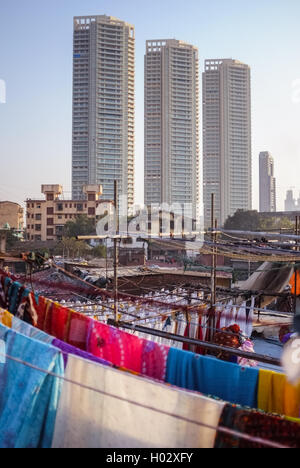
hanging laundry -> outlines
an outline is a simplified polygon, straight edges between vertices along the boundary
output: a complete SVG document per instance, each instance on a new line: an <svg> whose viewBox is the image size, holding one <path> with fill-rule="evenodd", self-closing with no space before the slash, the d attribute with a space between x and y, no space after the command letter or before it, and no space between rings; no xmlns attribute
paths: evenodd
<svg viewBox="0 0 300 468"><path fill-rule="evenodd" d="M9 313L9 312L5 310L0 308L0 322L1 324L6 326L6 327L10 328L12 327L12 323L13 315Z"/></svg>
<svg viewBox="0 0 300 468"><path fill-rule="evenodd" d="M217 427L224 406L222 402L211 400L200 395L174 389L168 386L120 372L113 369L85 361L70 355L66 372L66 378L77 381L81 384L97 389L104 394L65 382L63 389L56 421L53 448L170 448L213 448L216 432L179 418L183 418ZM174 416L164 415L164 411Z"/></svg>
<svg viewBox="0 0 300 468"><path fill-rule="evenodd" d="M141 373L142 367L142 362L143 340L135 336L122 331L99 322L91 321L88 336L87 351L98 357L110 362L119 367L123 367L136 372Z"/></svg>
<svg viewBox="0 0 300 468"><path fill-rule="evenodd" d="M236 324L229 327L224 328L214 334L213 343L220 346L230 348L237 349L241 347L243 342L240 327ZM229 352L220 350L220 351L215 350L213 354L222 360L237 363L237 356L231 355Z"/></svg>
<svg viewBox="0 0 300 468"><path fill-rule="evenodd" d="M61 350L63 354L65 368L66 368L68 361L69 355L72 355L80 357L89 361L91 361L100 364L110 366L112 366L112 364L89 353L66 343L55 338L52 342L52 345L57 348Z"/></svg>
<svg viewBox="0 0 300 468"><path fill-rule="evenodd" d="M60 351L53 347L27 337L0 325L0 338L5 344L6 355L19 359L44 370L45 373L27 366L6 357L5 362L0 364L0 448L47 448L51 447L57 408L63 381L46 373L52 372L60 376L64 375L63 359Z"/></svg>
<svg viewBox="0 0 300 468"><path fill-rule="evenodd" d="M152 342L153 341L143 340L142 355L142 363L141 374L152 378L161 381L165 381L167 365L167 361L168 355L170 348L164 345Z"/></svg>
<svg viewBox="0 0 300 468"><path fill-rule="evenodd" d="M268 441L276 442L284 446L292 448L300 448L300 425L276 416L272 416L256 411L252 411L237 407L226 405L222 414L220 421L219 426L235 430L243 434L255 437L259 437ZM240 438L218 432L215 444L215 448L265 448L264 444L259 444Z"/></svg>
<svg viewBox="0 0 300 468"><path fill-rule="evenodd" d="M12 320L12 324L11 328L15 331L16 331L26 336L48 344L52 344L54 337L30 325L15 317L13 317Z"/></svg>
<svg viewBox="0 0 300 468"><path fill-rule="evenodd" d="M295 418L300 418L300 385L296 386L291 385L287 380L286 375L266 370L260 370L259 373L258 398L258 408L266 412L284 415Z"/></svg>
<svg viewBox="0 0 300 468"><path fill-rule="evenodd" d="M171 348L168 356L166 381L171 384L179 387L197 391L207 395L212 395L232 403L256 408L257 399L258 369L249 368L243 368L238 365L221 361L215 358L211 357L197 355L186 351L176 350Z"/></svg>
<svg viewBox="0 0 300 468"><path fill-rule="evenodd" d="M99 323L92 319L71 310L71 313L69 317L69 329L67 337L64 341L75 347L84 350L82 351L87 351L87 343L89 331L92 323Z"/></svg>

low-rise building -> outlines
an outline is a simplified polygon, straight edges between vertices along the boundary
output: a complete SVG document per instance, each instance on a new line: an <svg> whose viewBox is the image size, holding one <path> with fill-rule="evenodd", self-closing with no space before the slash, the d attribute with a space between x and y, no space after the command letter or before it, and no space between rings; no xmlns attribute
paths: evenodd
<svg viewBox="0 0 300 468"><path fill-rule="evenodd" d="M31 199L26 200L27 211L26 215L27 235L27 240L34 241L44 241L61 240L63 236L65 224L70 221L75 221L79 215L85 215L89 218L96 220L98 206L103 205L103 211L107 210L109 212L113 202L109 200L104 200L100 198L102 194L102 187L99 185L86 185L83 189L86 196L86 200L70 200L64 199L63 192L63 187L60 185L42 185L41 192L45 195L44 199L35 200Z"/></svg>
<svg viewBox="0 0 300 468"><path fill-rule="evenodd" d="M0 201L0 229L4 228L4 227L8 226L12 229L19 231L23 231L24 227L24 209L18 204L13 202L7 201Z"/></svg>

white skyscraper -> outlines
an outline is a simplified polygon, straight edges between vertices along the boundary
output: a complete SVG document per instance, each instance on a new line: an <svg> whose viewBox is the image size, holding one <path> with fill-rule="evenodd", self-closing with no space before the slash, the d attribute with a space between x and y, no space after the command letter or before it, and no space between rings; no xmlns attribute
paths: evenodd
<svg viewBox="0 0 300 468"><path fill-rule="evenodd" d="M119 181L119 194L126 194L128 198L128 205L132 206L134 202L134 116L135 46L134 27L116 18L105 16L74 17L73 90L73 134L72 157L72 183L73 199L79 199L83 197L82 186L90 184L101 184L103 188L103 197L107 199L113 199L114 193L114 180Z"/></svg>
<svg viewBox="0 0 300 468"><path fill-rule="evenodd" d="M199 90L198 49L192 45L173 39L147 41L146 45L145 66L145 204L191 204L193 208L193 216L195 219L199 200L199 102L198 94Z"/></svg>
<svg viewBox="0 0 300 468"><path fill-rule="evenodd" d="M259 168L260 190L260 212L276 212L276 180L274 176L274 159L269 152L261 152L259 156Z"/></svg>
<svg viewBox="0 0 300 468"><path fill-rule="evenodd" d="M203 76L203 169L205 225L210 227L211 219L211 194L215 193L215 215L219 224L223 225L227 218L232 215L239 209L250 210L252 206L251 133L251 95L250 72L249 66L238 61L230 59L222 60L206 60Z"/></svg>

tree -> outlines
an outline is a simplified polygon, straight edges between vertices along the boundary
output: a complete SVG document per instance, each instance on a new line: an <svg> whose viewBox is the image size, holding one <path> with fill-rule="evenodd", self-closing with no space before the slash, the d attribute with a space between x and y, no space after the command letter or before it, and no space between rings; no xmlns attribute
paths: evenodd
<svg viewBox="0 0 300 468"><path fill-rule="evenodd" d="M225 230L256 231L265 231L285 229L289 229L294 230L294 223L287 218L282 218L274 216L267 216L256 211L252 211L238 210L234 215L229 217L226 221L224 225Z"/></svg>
<svg viewBox="0 0 300 468"><path fill-rule="evenodd" d="M70 238L64 237L61 242L63 249L64 254L69 258L80 257L89 252L91 250L90 249L87 243L83 241L79 241L74 238Z"/></svg>
<svg viewBox="0 0 300 468"><path fill-rule="evenodd" d="M260 218L259 214L256 210L250 211L242 210L238 210L234 215L229 217L226 221L224 225L224 230L235 230L252 231L256 231L260 230Z"/></svg>
<svg viewBox="0 0 300 468"><path fill-rule="evenodd" d="M17 233L12 229L6 231L6 247L8 250L12 250L13 249L15 245L19 240Z"/></svg>
<svg viewBox="0 0 300 468"><path fill-rule="evenodd" d="M90 251L90 254L95 257L104 258L106 257L106 247L103 245L99 245L95 247Z"/></svg>
<svg viewBox="0 0 300 468"><path fill-rule="evenodd" d="M64 237L70 238L74 238L78 236L84 236L95 235L96 231L96 226L95 219L89 218L85 215L79 215L75 221L69 221L65 224L64 229Z"/></svg>

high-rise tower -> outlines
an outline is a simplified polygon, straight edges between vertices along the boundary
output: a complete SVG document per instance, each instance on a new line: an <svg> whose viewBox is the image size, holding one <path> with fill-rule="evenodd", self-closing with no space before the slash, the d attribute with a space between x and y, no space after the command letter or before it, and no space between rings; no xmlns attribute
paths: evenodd
<svg viewBox="0 0 300 468"><path fill-rule="evenodd" d="M219 224L223 225L227 218L232 215L239 209L250 210L252 206L252 174L251 165L252 161L251 148L251 95L250 72L249 66L238 61L230 59L222 60L206 60L203 76L203 172L204 194L204 209L205 225L209 226L211 222L211 193L215 193L215 211Z"/></svg>
<svg viewBox="0 0 300 468"><path fill-rule="evenodd" d="M78 199L84 197L82 186L92 184L100 184L103 188L103 197L107 199L114 199L114 180L118 181L120 194L126 194L128 198L128 207L132 206L134 202L134 111L135 101L134 92L135 70L135 35L133 26L110 16L100 16L74 17L73 93L73 133L72 156L72 185L73 199Z"/></svg>

